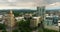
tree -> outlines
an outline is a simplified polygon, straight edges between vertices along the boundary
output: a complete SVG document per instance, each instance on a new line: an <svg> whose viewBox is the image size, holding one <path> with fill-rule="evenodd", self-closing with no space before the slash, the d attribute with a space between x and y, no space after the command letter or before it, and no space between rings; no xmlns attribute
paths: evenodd
<svg viewBox="0 0 60 32"><path fill-rule="evenodd" d="M6 29L6 28L5 24L1 24L0 22L0 30L2 30L2 32L7 32Z"/></svg>
<svg viewBox="0 0 60 32"><path fill-rule="evenodd" d="M47 30L45 27L44 32L57 32L59 31L48 29Z"/></svg>
<svg viewBox="0 0 60 32"><path fill-rule="evenodd" d="M31 28L29 27L30 23L28 22L31 20L25 20L27 21L21 20L23 21L19 21L18 24L19 30L22 32L31 32Z"/></svg>
<svg viewBox="0 0 60 32"><path fill-rule="evenodd" d="M18 29L15 29L11 32L19 32Z"/></svg>
<svg viewBox="0 0 60 32"><path fill-rule="evenodd" d="M7 32L6 29L3 29L2 32Z"/></svg>
<svg viewBox="0 0 60 32"><path fill-rule="evenodd" d="M1 24L0 22L0 30L5 29L6 29L6 28L5 24Z"/></svg>

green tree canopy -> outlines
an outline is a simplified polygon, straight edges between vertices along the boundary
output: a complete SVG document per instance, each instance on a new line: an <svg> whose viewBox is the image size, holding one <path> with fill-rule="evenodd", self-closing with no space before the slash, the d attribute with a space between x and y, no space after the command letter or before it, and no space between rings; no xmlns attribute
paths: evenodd
<svg viewBox="0 0 60 32"><path fill-rule="evenodd" d="M30 24L28 19L28 21L26 20L27 21L21 20L23 21L19 21L18 24L19 30L22 32L31 32L31 28L29 26Z"/></svg>
<svg viewBox="0 0 60 32"><path fill-rule="evenodd" d="M1 24L0 22L0 30L5 29L6 29L6 28L5 24Z"/></svg>

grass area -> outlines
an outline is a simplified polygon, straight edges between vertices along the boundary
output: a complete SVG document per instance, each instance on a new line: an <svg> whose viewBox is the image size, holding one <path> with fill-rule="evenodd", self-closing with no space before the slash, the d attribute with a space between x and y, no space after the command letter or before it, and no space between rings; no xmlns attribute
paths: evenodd
<svg viewBox="0 0 60 32"><path fill-rule="evenodd" d="M44 32L57 32L59 31L48 29L44 29Z"/></svg>
<svg viewBox="0 0 60 32"><path fill-rule="evenodd" d="M44 29L43 31L43 29L39 29L39 31L37 32L59 32L57 31L48 29Z"/></svg>

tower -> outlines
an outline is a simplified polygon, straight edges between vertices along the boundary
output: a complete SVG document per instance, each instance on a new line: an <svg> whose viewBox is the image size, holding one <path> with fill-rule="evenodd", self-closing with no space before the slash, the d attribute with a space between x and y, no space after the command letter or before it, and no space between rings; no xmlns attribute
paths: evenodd
<svg viewBox="0 0 60 32"><path fill-rule="evenodd" d="M40 16L44 16L45 12L45 6L40 6L42 7L37 7L37 15Z"/></svg>
<svg viewBox="0 0 60 32"><path fill-rule="evenodd" d="M13 27L15 24L15 20L14 15L12 11L11 9L8 15L9 24L8 22L9 25L7 26Z"/></svg>
<svg viewBox="0 0 60 32"><path fill-rule="evenodd" d="M4 19L5 21L4 22L7 27L8 31L7 29L8 32L12 32L12 28L13 30L16 23L13 12L12 11L11 9L8 14L4 14Z"/></svg>
<svg viewBox="0 0 60 32"><path fill-rule="evenodd" d="M6 23L7 27L14 27L16 22L15 21L14 15L11 9L9 12L9 13L4 15L5 25Z"/></svg>

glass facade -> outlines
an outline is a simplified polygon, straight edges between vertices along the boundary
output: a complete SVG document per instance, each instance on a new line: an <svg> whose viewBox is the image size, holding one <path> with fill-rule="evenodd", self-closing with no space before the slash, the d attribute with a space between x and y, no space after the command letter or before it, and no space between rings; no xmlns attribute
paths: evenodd
<svg viewBox="0 0 60 32"><path fill-rule="evenodd" d="M40 16L44 16L45 8L45 6L41 6L43 7L37 7L37 15Z"/></svg>
<svg viewBox="0 0 60 32"><path fill-rule="evenodd" d="M44 24L45 25L51 26L54 25L56 25L54 26L58 25L58 17L45 17Z"/></svg>

